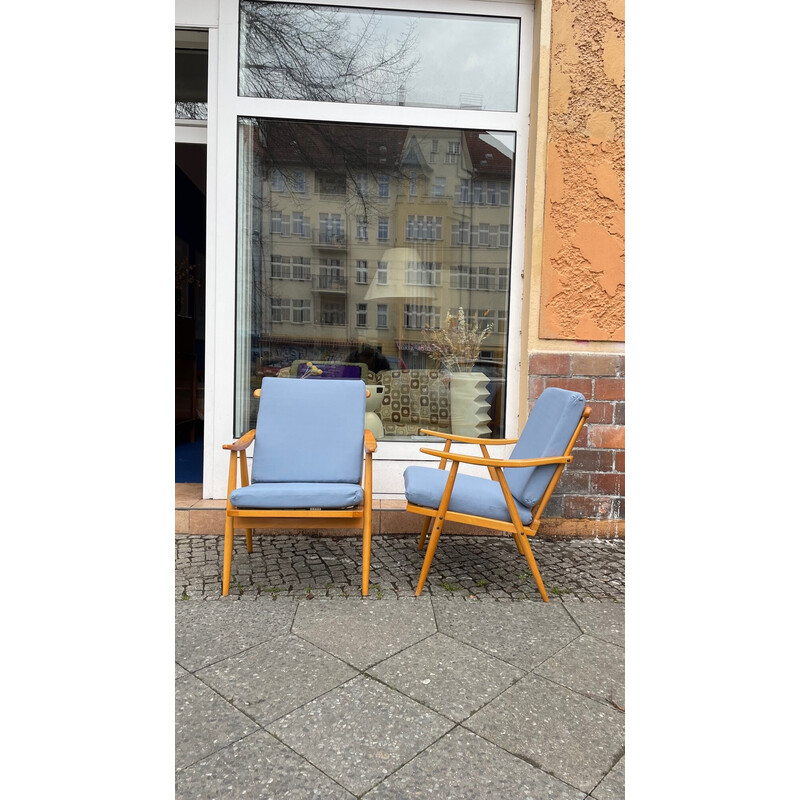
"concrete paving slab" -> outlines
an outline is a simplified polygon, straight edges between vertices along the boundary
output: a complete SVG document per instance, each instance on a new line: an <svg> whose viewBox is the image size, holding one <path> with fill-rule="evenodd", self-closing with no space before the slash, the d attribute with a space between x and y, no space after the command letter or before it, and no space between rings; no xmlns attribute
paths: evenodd
<svg viewBox="0 0 800 800"><path fill-rule="evenodd" d="M260 729L253 721L225 701L219 694L193 675L188 673L176 681L175 692L175 762L177 770L195 762Z"/></svg>
<svg viewBox="0 0 800 800"><path fill-rule="evenodd" d="M354 677L358 673L347 664L294 634L286 634L198 671L197 676L214 688L231 703L263 726Z"/></svg>
<svg viewBox="0 0 800 800"><path fill-rule="evenodd" d="M584 634L533 670L538 674L575 691L588 695L597 700L606 701L621 707L625 708L625 651L620 647Z"/></svg>
<svg viewBox="0 0 800 800"><path fill-rule="evenodd" d="M453 726L451 721L366 676L360 676L271 724L267 729L290 747L354 794L361 795L418 754Z"/></svg>
<svg viewBox="0 0 800 800"><path fill-rule="evenodd" d="M526 674L521 670L441 633L437 633L369 669L369 673L396 689L455 721L461 722Z"/></svg>
<svg viewBox="0 0 800 800"><path fill-rule="evenodd" d="M300 603L292 628L293 632L359 669L363 670L408 647L435 632L436 628L430 600L423 598L386 602L344 602L336 600Z"/></svg>
<svg viewBox="0 0 800 800"><path fill-rule="evenodd" d="M204 601L185 600L175 602L175 624L176 628L175 651L176 662L188 670L193 671L251 647L289 632L296 609L296 601L267 603L241 602L226 602L208 603Z"/></svg>
<svg viewBox="0 0 800 800"><path fill-rule="evenodd" d="M599 784L593 791L591 795L591 800L624 800L625 794L625 771L624 767L625 757L623 756L605 777L601 780Z"/></svg>
<svg viewBox="0 0 800 800"><path fill-rule="evenodd" d="M612 679L625 686L616 648L624 648L624 541L540 541L534 547L552 603L543 604L512 542L492 541L490 537L452 537L423 597L412 598L422 556L416 549L416 537L375 537L370 598L360 598L360 540L295 536L257 536L253 554L247 554L241 541L236 580L230 598L220 598L221 537L177 535L176 540L176 699L177 800L211 797L304 798L404 797L467 798L500 797L624 799L623 712L595 696ZM305 654L323 650L332 665L350 660L343 683L305 701L308 678L300 648L282 647L279 638L305 642ZM273 690L305 703L266 723L270 729L287 724L283 744L266 731L241 735L224 727L245 716L254 725L270 717L253 718L252 705L270 704ZM228 695L207 684L208 695L198 685L215 670ZM499 690L484 706L456 725L472 703ZM255 649L259 670L248 677L244 656ZM339 786L327 765L337 765L353 785ZM515 675L507 688L490 684L507 669ZM457 675L468 689L466 702L451 680ZM228 702L237 690L251 705ZM230 659L242 661L224 678ZM331 675L323 668L322 683Z"/></svg>
<svg viewBox="0 0 800 800"><path fill-rule="evenodd" d="M175 800L221 800L225 798L257 798L261 800L307 800L313 796L330 800L354 800L354 796L284 745L265 732L258 732L177 773Z"/></svg>
<svg viewBox="0 0 800 800"><path fill-rule="evenodd" d="M546 603L505 601L485 602L465 602L441 600L434 597L432 601L438 629L455 639L464 642L508 663L526 670L530 670L557 652L580 635L580 630L559 602Z"/></svg>
<svg viewBox="0 0 800 800"><path fill-rule="evenodd" d="M565 598L562 604L584 633L588 633L599 639L624 647L625 641L625 607L623 602L613 602L585 599Z"/></svg>
<svg viewBox="0 0 800 800"><path fill-rule="evenodd" d="M511 755L499 747L462 728L455 728L364 796L364 800L416 800L435 798L443 800L499 800L509 798L525 800L584 800L585 793L567 785L533 766Z"/></svg>
<svg viewBox="0 0 800 800"><path fill-rule="evenodd" d="M466 727L515 755L525 759L568 784L588 793L592 791L622 755L624 744L624 715L607 704L593 700L532 673L514 685L464 723Z"/></svg>

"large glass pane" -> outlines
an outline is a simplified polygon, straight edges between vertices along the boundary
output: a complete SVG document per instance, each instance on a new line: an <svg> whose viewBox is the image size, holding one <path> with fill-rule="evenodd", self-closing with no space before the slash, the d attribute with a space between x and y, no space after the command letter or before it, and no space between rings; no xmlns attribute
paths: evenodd
<svg viewBox="0 0 800 800"><path fill-rule="evenodd" d="M330 377L362 379L372 388L371 427L380 439L412 439L424 428L489 437L504 437L512 186L515 138L512 132L324 123L245 118L239 119L236 435L254 426L257 405L251 394L265 375L315 379Z"/></svg>
<svg viewBox="0 0 800 800"><path fill-rule="evenodd" d="M283 3L241 2L240 95L301 100L516 111L519 19L509 18L347 8Z"/></svg>

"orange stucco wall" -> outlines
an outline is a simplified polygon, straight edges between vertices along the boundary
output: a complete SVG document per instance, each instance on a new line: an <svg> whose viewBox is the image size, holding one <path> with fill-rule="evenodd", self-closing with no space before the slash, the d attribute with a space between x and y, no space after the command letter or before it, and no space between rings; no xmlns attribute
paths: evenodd
<svg viewBox="0 0 800 800"><path fill-rule="evenodd" d="M553 0L547 160L543 239L542 283L539 334L542 339L557 339L624 342L624 0Z"/></svg>

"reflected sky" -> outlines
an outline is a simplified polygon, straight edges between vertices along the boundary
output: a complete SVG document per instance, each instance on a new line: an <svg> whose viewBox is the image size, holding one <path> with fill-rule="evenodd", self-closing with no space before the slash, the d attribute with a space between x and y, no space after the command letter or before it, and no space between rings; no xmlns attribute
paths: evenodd
<svg viewBox="0 0 800 800"><path fill-rule="evenodd" d="M517 79L520 22L517 18L472 16L282 4L247 3L246 26L259 27L258 36L243 35L243 46L251 48L242 57L244 91L255 96L284 97L288 99L330 99L347 102L386 103L429 107L472 108L494 111L515 111L517 106ZM351 80L341 69L358 65ZM331 93L327 98L315 94L323 86ZM383 87L383 92L374 90L375 82ZM395 54L387 68L387 54ZM372 93L363 89L372 81ZM283 73L280 79L269 76Z"/></svg>
<svg viewBox="0 0 800 800"><path fill-rule="evenodd" d="M381 28L391 38L399 38L411 19L416 19L417 45L416 51L419 61L407 85L406 104L457 108L473 94L483 109L497 111L515 111L516 104L519 21L514 19L431 14L410 15L402 12L378 12Z"/></svg>

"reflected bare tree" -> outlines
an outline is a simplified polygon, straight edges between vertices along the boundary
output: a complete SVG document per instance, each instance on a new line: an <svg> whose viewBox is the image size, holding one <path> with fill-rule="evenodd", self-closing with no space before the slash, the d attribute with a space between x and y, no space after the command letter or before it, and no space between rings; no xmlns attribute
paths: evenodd
<svg viewBox="0 0 800 800"><path fill-rule="evenodd" d="M177 100L175 104L175 118L178 119L204 120L208 119L208 106L207 102L186 101Z"/></svg>
<svg viewBox="0 0 800 800"><path fill-rule="evenodd" d="M242 51L241 56L240 91L248 96L334 102L395 104L401 101L403 88L417 65L415 23L410 20L399 37L391 41L387 33L381 33L381 15L372 10L341 10L329 7L257 2L242 2L241 9Z"/></svg>
<svg viewBox="0 0 800 800"><path fill-rule="evenodd" d="M388 18L374 11L247 1L241 4L240 33L240 95L267 98L366 104L403 104L404 90L418 65L416 22L410 19L401 26L384 25ZM403 174L402 156L409 128L305 122L259 118L240 121L254 128L252 163L250 258L253 281L248 326L252 332L269 330L270 304L281 297L282 289L270 279L270 262L273 244L267 213L274 208L285 207L285 197L297 191L301 198L314 191L341 194L343 213L359 213L372 221L374 199L362 188L365 175L373 186L379 174L397 181ZM276 176L280 176L284 194L276 199L270 187ZM294 175L299 169L312 184L297 188ZM394 26L395 34L385 32Z"/></svg>

